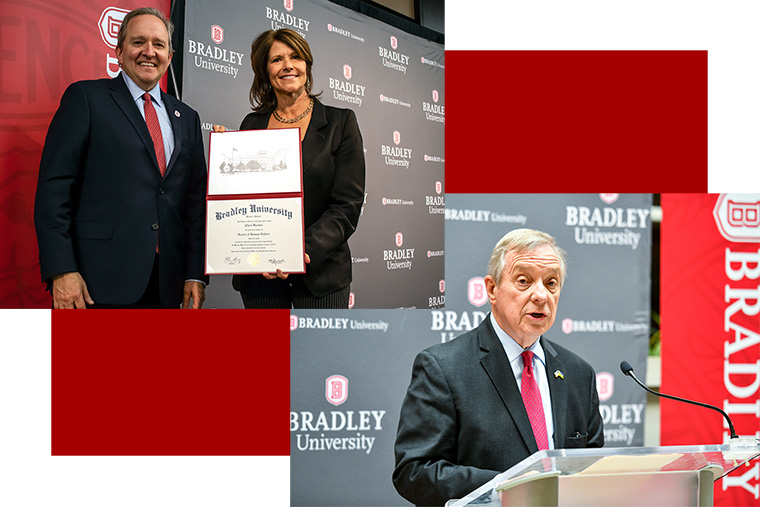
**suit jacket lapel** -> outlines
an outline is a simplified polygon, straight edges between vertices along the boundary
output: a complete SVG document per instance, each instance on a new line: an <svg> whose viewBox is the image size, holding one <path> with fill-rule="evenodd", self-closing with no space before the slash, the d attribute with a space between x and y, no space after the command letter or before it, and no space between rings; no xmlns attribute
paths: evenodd
<svg viewBox="0 0 760 507"><path fill-rule="evenodd" d="M538 449L529 419L515 378L503 347L491 326L490 319L487 317L483 324L479 327L478 333L481 352L481 357L480 361L494 385L507 410L510 414L521 436L531 453L539 451Z"/></svg>
<svg viewBox="0 0 760 507"><path fill-rule="evenodd" d="M302 165L304 174L308 170L316 157L320 152L325 142L325 137L319 130L327 125L326 110L324 106L319 101L315 99L312 115L306 134L302 143Z"/></svg>
<svg viewBox="0 0 760 507"><path fill-rule="evenodd" d="M172 126L174 141L174 149L168 165L165 177L172 169L174 164L177 159L182 147L182 131L183 133L182 124L183 119L179 113L177 107L177 100L173 97L163 92L161 92L162 98Z"/></svg>
<svg viewBox="0 0 760 507"><path fill-rule="evenodd" d="M132 125L148 151L154 156L152 157L156 171L160 174L154 147L147 125L132 97L122 76L118 75L111 80L111 94L118 106Z"/></svg>
<svg viewBox="0 0 760 507"><path fill-rule="evenodd" d="M563 376L568 373L564 367L563 363L558 359L556 350L549 341L542 337L541 341L546 357L547 376L551 399L552 414L554 427L554 442L555 448L562 448L564 445L564 438L566 434L566 420L568 395L567 380L559 376L555 376L554 372L558 371L563 372Z"/></svg>

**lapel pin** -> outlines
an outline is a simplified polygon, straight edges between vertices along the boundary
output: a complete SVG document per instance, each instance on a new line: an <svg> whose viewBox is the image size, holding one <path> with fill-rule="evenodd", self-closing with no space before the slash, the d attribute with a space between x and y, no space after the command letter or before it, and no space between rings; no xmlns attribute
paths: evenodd
<svg viewBox="0 0 760 507"><path fill-rule="evenodd" d="M180 116L180 112L176 110L175 109L174 115L175 113L175 116L179 118Z"/></svg>
<svg viewBox="0 0 760 507"><path fill-rule="evenodd" d="M559 378L564 379L564 375L563 374L560 370L556 370L554 373L555 378Z"/></svg>

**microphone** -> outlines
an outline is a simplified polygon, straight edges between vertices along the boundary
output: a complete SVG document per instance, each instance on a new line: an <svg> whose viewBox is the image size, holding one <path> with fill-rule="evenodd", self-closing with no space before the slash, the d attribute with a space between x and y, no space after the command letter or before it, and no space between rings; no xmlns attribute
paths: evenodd
<svg viewBox="0 0 760 507"><path fill-rule="evenodd" d="M684 402L703 407L715 410L721 413L726 420L728 424L730 432L730 438L734 439L738 438L733 425L728 414L719 408L711 405L665 394L658 393L650 389L636 377L630 364L626 361L622 361L620 365L621 371L626 375L632 378L644 389L648 392L657 396Z"/></svg>

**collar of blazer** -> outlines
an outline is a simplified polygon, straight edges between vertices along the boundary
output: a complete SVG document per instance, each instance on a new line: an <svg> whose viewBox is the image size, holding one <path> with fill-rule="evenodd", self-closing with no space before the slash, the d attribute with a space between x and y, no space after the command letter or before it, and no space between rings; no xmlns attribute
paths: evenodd
<svg viewBox="0 0 760 507"><path fill-rule="evenodd" d="M110 81L110 92L118 106L132 125L148 151L152 154L156 171L160 172L152 140L146 124L122 76L118 75ZM176 115L178 100L162 91L161 95L171 123L174 137L174 150L167 166L166 176L170 172L182 146L182 117Z"/></svg>
<svg viewBox="0 0 760 507"><path fill-rule="evenodd" d="M319 100L315 99L311 119L305 136L302 142L302 165L304 174L310 168L316 157L323 148L325 141L325 136L322 130L328 125L326 107ZM269 121L270 114L258 114L251 120L251 129L266 129Z"/></svg>
<svg viewBox="0 0 760 507"><path fill-rule="evenodd" d="M486 318L477 329L479 344L481 352L480 362L493 384L531 453L537 452L538 450L527 413L514 375L503 347L491 325L490 319ZM554 443L557 448L558 435L561 444L565 430L565 416L567 405L567 385L564 379L547 374L551 398L552 414L554 426ZM557 369L564 370L563 363L558 359L556 350L546 338L542 337L541 344L546 354L547 370L552 372Z"/></svg>

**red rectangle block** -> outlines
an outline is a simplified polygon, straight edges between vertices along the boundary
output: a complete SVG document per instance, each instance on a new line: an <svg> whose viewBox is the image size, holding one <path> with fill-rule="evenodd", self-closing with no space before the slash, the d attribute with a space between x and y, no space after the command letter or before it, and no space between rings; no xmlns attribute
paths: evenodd
<svg viewBox="0 0 760 507"><path fill-rule="evenodd" d="M451 193L602 192L701 192L707 191L707 51L446 51L447 122L446 127L446 190Z"/></svg>
<svg viewBox="0 0 760 507"><path fill-rule="evenodd" d="M53 310L52 315L52 455L289 455L289 312L285 310L259 311L230 310L186 311L149 310L102 310L79 312Z"/></svg>

